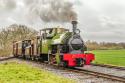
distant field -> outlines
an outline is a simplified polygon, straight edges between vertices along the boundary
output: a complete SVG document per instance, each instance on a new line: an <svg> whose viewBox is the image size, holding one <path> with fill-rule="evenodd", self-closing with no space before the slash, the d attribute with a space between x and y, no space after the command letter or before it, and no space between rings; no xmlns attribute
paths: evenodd
<svg viewBox="0 0 125 83"><path fill-rule="evenodd" d="M96 51L92 51L95 55L96 61L95 59L94 63L105 64L109 64L121 66L125 66L125 50L94 50Z"/></svg>
<svg viewBox="0 0 125 83"><path fill-rule="evenodd" d="M24 64L20 64L16 62L12 62L10 63L4 63L0 64L0 83L75 83L74 81L58 76L52 73L48 72L44 70L39 70L41 69L34 68L28 65Z"/></svg>

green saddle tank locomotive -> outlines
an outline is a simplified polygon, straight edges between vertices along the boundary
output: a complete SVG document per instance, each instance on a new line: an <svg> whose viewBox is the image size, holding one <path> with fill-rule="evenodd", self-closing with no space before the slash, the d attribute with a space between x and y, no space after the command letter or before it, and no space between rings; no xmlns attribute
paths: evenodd
<svg viewBox="0 0 125 83"><path fill-rule="evenodd" d="M85 65L89 65L94 59L94 54L90 53L86 53L84 52L88 49L87 48L85 45L83 40L80 35L80 31L81 30L77 29L77 21L72 21L73 28L71 32L67 29L63 28L56 27L58 28L47 28L40 30L40 35L35 37L34 39L30 40L26 40L18 41L13 43L13 55L17 57L22 57L26 59L39 60L44 62L48 62L50 64L55 64L60 65L66 67L80 67Z"/></svg>

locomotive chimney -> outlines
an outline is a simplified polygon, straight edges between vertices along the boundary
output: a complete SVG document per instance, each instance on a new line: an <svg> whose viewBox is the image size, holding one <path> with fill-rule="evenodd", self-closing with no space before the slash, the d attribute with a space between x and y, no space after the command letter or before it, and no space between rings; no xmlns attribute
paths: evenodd
<svg viewBox="0 0 125 83"><path fill-rule="evenodd" d="M75 34L76 33L77 25L78 22L76 21L72 21L73 29L73 33Z"/></svg>

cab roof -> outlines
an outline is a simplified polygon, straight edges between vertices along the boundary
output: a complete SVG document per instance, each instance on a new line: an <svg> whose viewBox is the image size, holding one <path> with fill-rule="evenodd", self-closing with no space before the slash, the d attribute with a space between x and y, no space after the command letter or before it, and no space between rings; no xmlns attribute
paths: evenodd
<svg viewBox="0 0 125 83"><path fill-rule="evenodd" d="M61 29L68 30L70 29L62 28L45 28L40 30L43 31L53 29Z"/></svg>

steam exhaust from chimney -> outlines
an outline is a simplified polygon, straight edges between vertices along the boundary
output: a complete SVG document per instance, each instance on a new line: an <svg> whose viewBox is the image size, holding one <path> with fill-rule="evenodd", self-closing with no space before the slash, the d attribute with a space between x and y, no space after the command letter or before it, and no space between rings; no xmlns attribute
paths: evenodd
<svg viewBox="0 0 125 83"><path fill-rule="evenodd" d="M71 22L71 20L77 20L77 14L73 7L74 4L71 2L67 0L33 0L34 2L30 5L29 6L29 13L30 15L28 16L31 16L31 14L36 14L33 16L38 16L43 22L47 23L51 22L55 22L64 23Z"/></svg>

